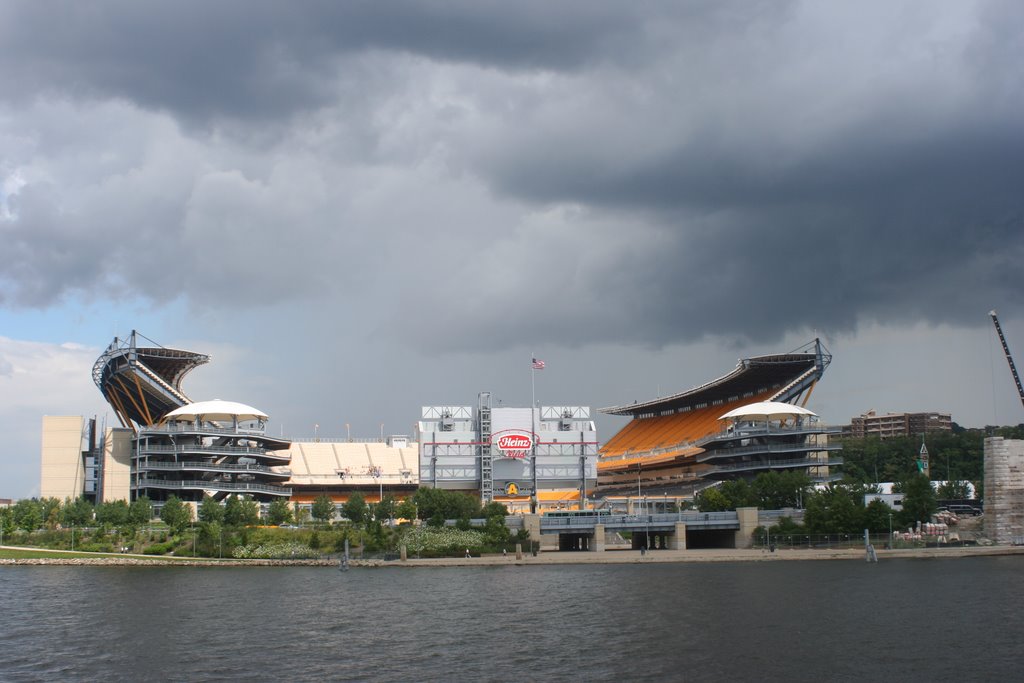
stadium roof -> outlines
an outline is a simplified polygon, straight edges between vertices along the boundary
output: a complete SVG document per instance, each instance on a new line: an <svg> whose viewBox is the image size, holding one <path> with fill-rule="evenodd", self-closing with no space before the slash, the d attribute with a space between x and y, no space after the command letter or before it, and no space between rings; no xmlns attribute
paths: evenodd
<svg viewBox="0 0 1024 683"><path fill-rule="evenodd" d="M151 347L138 346L137 337L145 337L133 330L128 340L115 339L93 365L94 381L125 427L156 424L167 412L191 402L180 387L183 377L194 368L209 361L209 355L168 348L155 344Z"/></svg>
<svg viewBox="0 0 1024 683"><path fill-rule="evenodd" d="M743 406L734 409L722 415L719 419L752 418L770 419L776 417L787 417L796 415L811 416L817 417L815 413L803 407L781 402L764 401Z"/></svg>
<svg viewBox="0 0 1024 683"><path fill-rule="evenodd" d="M599 409L600 413L641 417L669 414L736 400L748 395L753 396L772 389L778 389L769 396L770 400L783 402L793 399L819 379L832 358L818 338L790 353L765 355L740 360L734 370L721 377L689 390L669 396L643 402Z"/></svg>
<svg viewBox="0 0 1024 683"><path fill-rule="evenodd" d="M165 419L170 420L179 420L183 418L198 418L205 421L230 420L236 417L239 421L254 420L264 420L269 417L257 409L247 405L235 402L216 399L215 400L192 403L173 410L166 414Z"/></svg>

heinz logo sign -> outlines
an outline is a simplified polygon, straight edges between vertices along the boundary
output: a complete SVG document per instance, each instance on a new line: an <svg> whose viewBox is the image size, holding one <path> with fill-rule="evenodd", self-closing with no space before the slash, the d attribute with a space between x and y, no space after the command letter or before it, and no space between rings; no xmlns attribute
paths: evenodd
<svg viewBox="0 0 1024 683"><path fill-rule="evenodd" d="M493 441L494 444L504 457L515 458L522 458L529 454L533 445L533 440L530 432L520 431L513 431L509 430L495 435Z"/></svg>

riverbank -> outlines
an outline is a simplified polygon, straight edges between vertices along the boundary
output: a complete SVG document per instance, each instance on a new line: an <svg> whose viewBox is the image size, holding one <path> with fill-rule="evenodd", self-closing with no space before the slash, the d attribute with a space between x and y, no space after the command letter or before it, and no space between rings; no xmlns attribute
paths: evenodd
<svg viewBox="0 0 1024 683"><path fill-rule="evenodd" d="M525 555L519 560L514 555L461 558L431 558L388 561L372 559L349 561L351 568L383 567L400 568L507 566L602 564L630 564L742 562L812 561L831 560L866 561L864 548L846 549L781 549L774 552L756 549L660 550L642 554L638 551L615 550L601 553L579 552L542 552L536 556ZM0 567L17 565L104 566L282 566L311 566L338 567L338 559L257 560L178 558L132 555L93 557L83 553L80 557L67 557L67 551L52 551L62 557L0 558ZM876 550L880 563L890 559L952 559L970 557L1024 555L1024 546L970 546L961 547ZM44 549L8 547L4 549L45 553Z"/></svg>

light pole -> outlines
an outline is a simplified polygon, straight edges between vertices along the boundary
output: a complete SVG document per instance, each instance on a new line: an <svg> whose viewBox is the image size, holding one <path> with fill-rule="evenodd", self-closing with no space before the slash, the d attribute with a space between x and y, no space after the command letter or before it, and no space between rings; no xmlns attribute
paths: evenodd
<svg viewBox="0 0 1024 683"><path fill-rule="evenodd" d="M649 530L649 525L650 517L648 513L649 509L645 498L643 504L645 524L645 528L644 541L645 550L649 551L650 547Z"/></svg>
<svg viewBox="0 0 1024 683"><path fill-rule="evenodd" d="M639 511L639 507L641 498L641 466L638 462L637 469L637 492L638 490L637 499L637 508Z"/></svg>

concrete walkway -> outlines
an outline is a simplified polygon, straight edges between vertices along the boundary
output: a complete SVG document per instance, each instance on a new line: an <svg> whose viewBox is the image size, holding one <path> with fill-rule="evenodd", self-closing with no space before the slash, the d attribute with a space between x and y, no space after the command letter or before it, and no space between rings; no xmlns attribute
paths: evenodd
<svg viewBox="0 0 1024 683"><path fill-rule="evenodd" d="M535 556L526 554L518 561L513 553L505 557L499 556L416 559L404 561L350 560L350 567L393 567L398 568L516 566L603 564L640 564L706 562L759 562L841 560L865 562L864 548L848 549L780 549L773 553L757 549L657 550L641 555L640 551L618 550L602 552L543 552ZM304 560L261 560L166 558L151 556L90 557L84 552L79 558L0 559L0 565L120 565L257 566L338 566L338 559ZM890 559L951 559L967 557L1024 555L1024 546L971 546L965 547L875 550L880 563ZM45 552L40 548L0 546L4 548Z"/></svg>
<svg viewBox="0 0 1024 683"><path fill-rule="evenodd" d="M662 550L650 551L643 555L639 551L621 550L599 552L543 552L536 556L524 554L523 560L517 560L514 555L465 558L447 558L413 559L383 563L383 566L400 567L477 566L583 564L635 564L709 562L757 562L839 560L866 561L864 548L848 549L780 549L775 552L757 549ZM975 547L909 549L905 550L875 550L880 562L890 559L924 558L935 559L1004 555L1024 555L1024 547L1010 546Z"/></svg>

